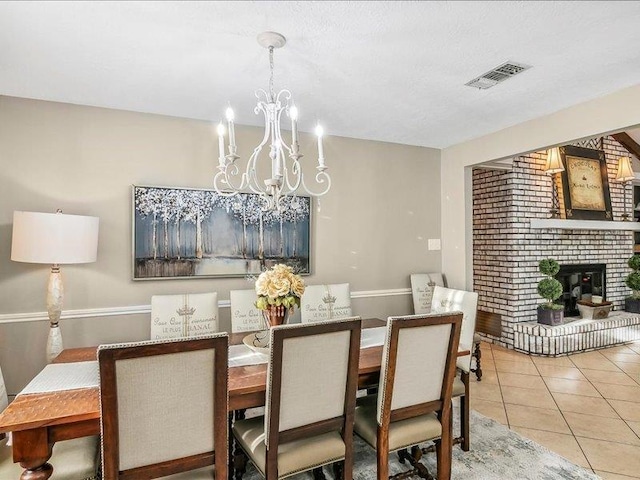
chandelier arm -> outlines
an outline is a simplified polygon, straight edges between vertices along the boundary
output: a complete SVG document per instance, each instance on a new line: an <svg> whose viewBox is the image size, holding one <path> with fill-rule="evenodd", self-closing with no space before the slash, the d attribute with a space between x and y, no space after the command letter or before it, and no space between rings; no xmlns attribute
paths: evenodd
<svg viewBox="0 0 640 480"><path fill-rule="evenodd" d="M285 109L289 106L289 100L291 100L292 96L292 94L290 90L286 89L281 89L276 96L276 102L280 102L285 104L286 105L282 108ZM282 96L283 98L280 97Z"/></svg>
<svg viewBox="0 0 640 480"><path fill-rule="evenodd" d="M270 101L269 94L263 89L258 89L254 91L254 95L258 100L258 104L263 103L268 104ZM257 115L258 112L258 106L256 106L254 110Z"/></svg>
<svg viewBox="0 0 640 480"><path fill-rule="evenodd" d="M302 173L301 176L301 182L303 187L307 194L315 197L319 197L324 195L330 190L331 186L331 179L329 175L325 171L321 171L316 174L315 179L316 183L321 184L327 183L326 187L318 192L314 192L308 188L305 182Z"/></svg>
<svg viewBox="0 0 640 480"><path fill-rule="evenodd" d="M255 170L251 170L250 175L250 180L248 184L249 189L254 193L262 195L266 194L267 190L267 188L263 188L259 186L258 180L256 175Z"/></svg>
<svg viewBox="0 0 640 480"><path fill-rule="evenodd" d="M283 92L287 92L286 100L286 104L288 107L288 99L292 97L288 90L281 90L278 94L276 104L278 107L275 114L276 118L274 124L276 132L276 137L280 147L285 149L289 155L293 154L292 148L282 139L281 128L281 118L283 113L286 109L286 107L281 106L280 96Z"/></svg>
<svg viewBox="0 0 640 480"><path fill-rule="evenodd" d="M287 193L292 193L296 191L299 187L301 183L302 174L299 160L293 159L292 164L291 173L294 179L294 183L292 185L289 178L288 171L286 171L286 175L284 177L284 183L287 188Z"/></svg>
<svg viewBox="0 0 640 480"><path fill-rule="evenodd" d="M219 172L214 177L214 187L219 194L223 196L232 196L236 194L247 187L248 179L246 173L242 173L240 185L237 186L233 185L232 178L238 175L239 170L236 164L231 164L224 167L219 167ZM231 188L232 192L224 191ZM219 185L220 183L227 186L223 187Z"/></svg>
<svg viewBox="0 0 640 480"><path fill-rule="evenodd" d="M255 148L248 161L245 174L246 174L248 180L247 185L251 190L253 192L259 194L266 194L268 190L266 186L262 188L258 180L256 172L257 171L256 166L258 157L263 148L267 143L271 134L271 123L269 120L269 114L267 104L261 101L256 105L256 114L262 111L265 122L265 131L261 143ZM256 95L258 98L259 92L265 93L263 89L256 91Z"/></svg>

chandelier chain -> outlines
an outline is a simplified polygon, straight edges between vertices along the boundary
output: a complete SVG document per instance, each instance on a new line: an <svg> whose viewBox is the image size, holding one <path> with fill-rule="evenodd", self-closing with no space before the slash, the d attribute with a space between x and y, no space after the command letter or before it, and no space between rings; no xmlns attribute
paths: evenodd
<svg viewBox="0 0 640 480"><path fill-rule="evenodd" d="M275 100L274 83L274 62L273 57L274 47L270 45L269 50L270 73L269 88L270 94L272 101Z"/></svg>

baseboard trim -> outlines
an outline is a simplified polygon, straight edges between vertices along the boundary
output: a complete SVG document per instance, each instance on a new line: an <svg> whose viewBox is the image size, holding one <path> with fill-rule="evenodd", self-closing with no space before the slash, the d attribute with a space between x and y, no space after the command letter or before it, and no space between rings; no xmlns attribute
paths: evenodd
<svg viewBox="0 0 640 480"><path fill-rule="evenodd" d="M150 314L151 310L151 305L138 305L136 306L108 307L88 309L68 310L62 312L61 319L77 319L144 314ZM0 324L36 322L41 321L48 321L48 316L46 312L33 312L31 313L22 313L0 314ZM411 288L404 288L402 289L389 289L351 292L351 299L385 297L390 296L411 295ZM219 308L230 308L230 300L219 300Z"/></svg>

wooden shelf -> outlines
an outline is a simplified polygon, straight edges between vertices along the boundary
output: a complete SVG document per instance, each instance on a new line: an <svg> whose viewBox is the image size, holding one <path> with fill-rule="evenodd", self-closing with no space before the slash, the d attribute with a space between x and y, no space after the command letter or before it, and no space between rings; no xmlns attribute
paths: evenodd
<svg viewBox="0 0 640 480"><path fill-rule="evenodd" d="M582 230L627 231L635 231L640 232L640 222L626 221L608 221L586 220L547 219L532 219L530 223L530 228L535 229L554 229L577 230Z"/></svg>

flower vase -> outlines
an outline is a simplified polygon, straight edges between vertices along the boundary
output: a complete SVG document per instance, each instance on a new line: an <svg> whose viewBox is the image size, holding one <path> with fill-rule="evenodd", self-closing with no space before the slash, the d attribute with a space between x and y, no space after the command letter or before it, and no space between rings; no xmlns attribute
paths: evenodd
<svg viewBox="0 0 640 480"><path fill-rule="evenodd" d="M269 348L270 336L269 332L271 327L282 325L286 323L291 309L289 309L283 306L277 306L273 305L262 311L264 322L265 320L266 329L255 333L253 345L260 348Z"/></svg>
<svg viewBox="0 0 640 480"><path fill-rule="evenodd" d="M266 310L263 310L263 315L268 328L285 324L288 319L290 309L283 306L270 305Z"/></svg>

